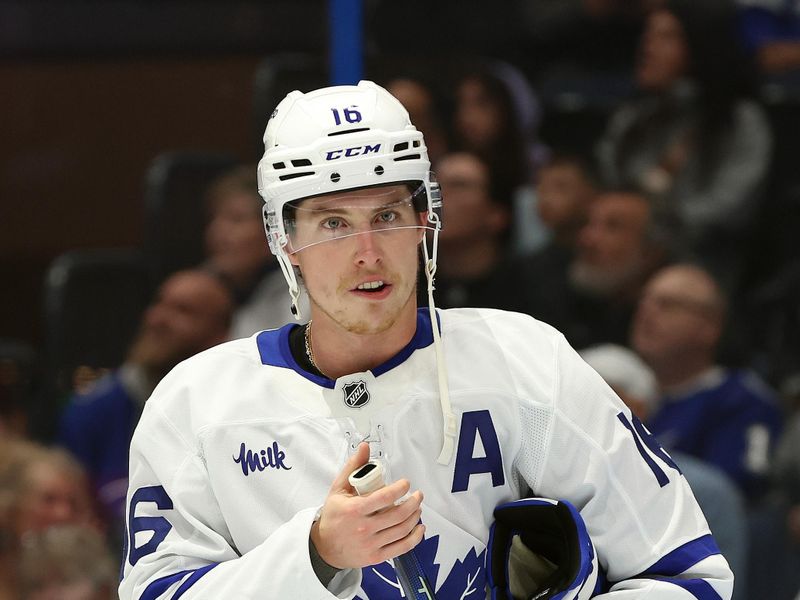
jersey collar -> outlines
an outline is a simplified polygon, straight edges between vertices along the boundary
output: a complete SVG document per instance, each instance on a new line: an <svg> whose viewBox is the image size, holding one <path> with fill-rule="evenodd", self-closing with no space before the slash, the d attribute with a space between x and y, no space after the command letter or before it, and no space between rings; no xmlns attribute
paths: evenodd
<svg viewBox="0 0 800 600"><path fill-rule="evenodd" d="M292 369L305 378L321 386L333 389L335 385L335 381L322 376L309 373L300 366L292 354L289 343L289 334L291 330L299 325L292 323L277 329L264 331L255 336L262 364L270 366ZM395 355L383 363L370 370L376 378L404 362L412 355L415 350L428 347L434 342L431 327L429 308L418 308L417 313L417 322L415 334L406 346ZM437 313L437 320L441 329L441 319Z"/></svg>

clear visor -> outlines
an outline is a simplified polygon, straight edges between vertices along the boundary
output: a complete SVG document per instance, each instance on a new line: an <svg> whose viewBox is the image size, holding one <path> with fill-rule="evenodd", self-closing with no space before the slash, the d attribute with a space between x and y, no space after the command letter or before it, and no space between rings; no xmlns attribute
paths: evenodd
<svg viewBox="0 0 800 600"><path fill-rule="evenodd" d="M415 183L418 187L402 183L344 191L292 201L284 205L283 216L288 243L285 249L288 254L293 254L310 247L329 242L341 242L361 235L372 234L415 237L420 231L434 228L428 223L424 184Z"/></svg>

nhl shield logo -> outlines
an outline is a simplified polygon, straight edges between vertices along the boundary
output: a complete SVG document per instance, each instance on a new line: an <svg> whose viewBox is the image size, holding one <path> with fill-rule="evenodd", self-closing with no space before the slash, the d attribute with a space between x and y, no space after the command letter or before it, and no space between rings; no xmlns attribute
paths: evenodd
<svg viewBox="0 0 800 600"><path fill-rule="evenodd" d="M342 389L344 394L344 401L347 406L351 408L358 408L362 407L368 403L371 398L364 381L357 381L343 385Z"/></svg>

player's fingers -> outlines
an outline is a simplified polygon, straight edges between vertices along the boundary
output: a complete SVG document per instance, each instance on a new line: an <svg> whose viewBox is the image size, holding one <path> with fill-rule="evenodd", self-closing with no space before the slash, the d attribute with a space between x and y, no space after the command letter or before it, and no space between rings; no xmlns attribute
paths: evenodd
<svg viewBox="0 0 800 600"><path fill-rule="evenodd" d="M370 451L368 443L362 442L358 447L355 453L349 457L342 469L331 484L330 493L338 492L355 493L348 481L349 475L355 470L366 463L369 459L369 455Z"/></svg>
<svg viewBox="0 0 800 600"><path fill-rule="evenodd" d="M389 526L379 531L375 535L375 540L378 546L381 547L388 545L404 538L409 535L420 522L422 510L418 509L407 515L402 519Z"/></svg>
<svg viewBox="0 0 800 600"><path fill-rule="evenodd" d="M410 486L410 482L406 479L400 479L373 492L362 498L361 505L362 514L369 515L392 507L394 503L408 493Z"/></svg>
<svg viewBox="0 0 800 600"><path fill-rule="evenodd" d="M417 490L401 503L394 505L387 510L377 514L375 518L375 531L379 531L393 526L407 519L414 514L419 515L421 508L421 504L423 497L421 491Z"/></svg>
<svg viewBox="0 0 800 600"><path fill-rule="evenodd" d="M382 547L379 553L381 557L381 561L392 559L413 549L424 539L425 525L421 523L417 523L407 535L397 540Z"/></svg>

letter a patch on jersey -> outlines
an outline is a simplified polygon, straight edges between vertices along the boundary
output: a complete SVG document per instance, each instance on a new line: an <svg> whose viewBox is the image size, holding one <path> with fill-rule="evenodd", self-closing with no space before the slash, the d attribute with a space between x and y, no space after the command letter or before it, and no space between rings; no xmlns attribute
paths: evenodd
<svg viewBox="0 0 800 600"><path fill-rule="evenodd" d="M505 482L502 457L498 439L489 410L463 412L461 423L452 488L451 493L459 492L468 490L470 477L474 474L490 473L493 487L503 486ZM480 440L484 451L482 456L474 456L476 438Z"/></svg>

